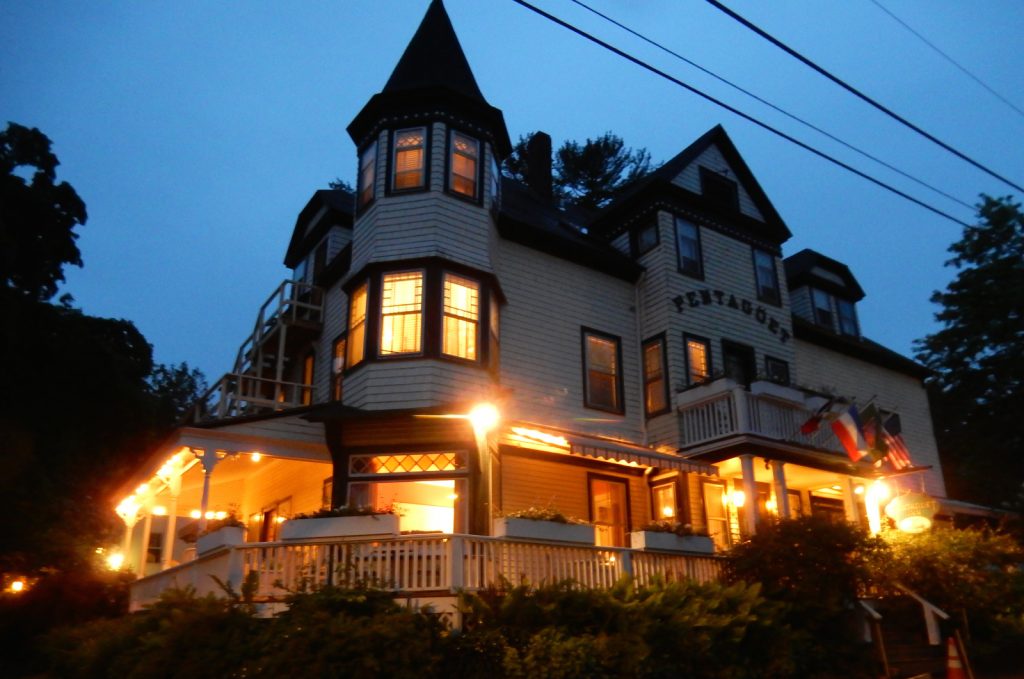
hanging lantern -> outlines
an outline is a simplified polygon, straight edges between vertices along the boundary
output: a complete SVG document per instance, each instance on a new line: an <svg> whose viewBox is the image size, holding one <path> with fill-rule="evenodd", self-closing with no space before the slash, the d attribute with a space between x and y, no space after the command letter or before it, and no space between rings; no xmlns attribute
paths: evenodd
<svg viewBox="0 0 1024 679"><path fill-rule="evenodd" d="M894 498L885 508L885 514L894 520L898 529L904 532L913 534L925 532L932 527L934 517L940 507L932 497L919 493L910 493Z"/></svg>

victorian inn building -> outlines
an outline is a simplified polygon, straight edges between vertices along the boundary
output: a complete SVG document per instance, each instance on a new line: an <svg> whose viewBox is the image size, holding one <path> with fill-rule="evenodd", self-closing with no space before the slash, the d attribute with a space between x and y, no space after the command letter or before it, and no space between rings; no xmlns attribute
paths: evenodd
<svg viewBox="0 0 1024 679"><path fill-rule="evenodd" d="M865 295L847 265L809 249L783 257L790 231L723 128L714 127L593 216L560 209L551 196L551 140L541 133L530 139L526 182L503 178L498 169L512 149L502 113L483 97L441 2L434 0L391 76L348 126L358 157L356 192L317 190L299 214L283 260L293 274L268 297L230 372L212 388L193 416L156 450L114 504L125 523L124 559L141 576L133 591L133 606L151 601L166 587L191 584L201 591L216 591L210 574L235 582L255 573L259 596L271 600L302 578L332 582L342 565L395 590L430 597L499 580L574 578L585 584L609 584L624 574L712 577L717 563L710 551L726 549L777 518L817 514L878 528L884 492L938 502L945 494L920 365L861 336L856 305ZM888 463L852 462L827 422L808 434L801 428L815 413L870 403L898 422L913 464L897 473ZM345 505L392 510L358 533L287 533L292 516ZM583 544L555 535L519 535L508 518L532 508L559 512L589 525ZM659 521L678 523L705 537L680 553L636 541L643 527ZM210 546L188 541L230 512L245 524L232 544Z"/></svg>

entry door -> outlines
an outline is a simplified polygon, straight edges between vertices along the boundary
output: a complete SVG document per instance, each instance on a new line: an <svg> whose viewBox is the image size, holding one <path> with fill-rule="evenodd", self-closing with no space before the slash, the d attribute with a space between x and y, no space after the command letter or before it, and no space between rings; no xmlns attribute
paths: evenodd
<svg viewBox="0 0 1024 679"><path fill-rule="evenodd" d="M626 534L628 530L628 492L627 483L623 480L600 477L590 477L589 486L591 502L591 519L596 528L596 545L601 546L621 547L626 546Z"/></svg>
<svg viewBox="0 0 1024 679"><path fill-rule="evenodd" d="M727 550L731 543L730 524L727 507L726 486L721 483L705 481L702 485L705 514L707 529L718 551Z"/></svg>
<svg viewBox="0 0 1024 679"><path fill-rule="evenodd" d="M747 387L756 377L756 362L753 347L724 340L722 342L724 372L725 376Z"/></svg>

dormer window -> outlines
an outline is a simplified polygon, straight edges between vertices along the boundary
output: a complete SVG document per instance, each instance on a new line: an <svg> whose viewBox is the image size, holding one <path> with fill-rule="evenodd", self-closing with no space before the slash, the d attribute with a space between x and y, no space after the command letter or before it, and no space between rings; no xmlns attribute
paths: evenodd
<svg viewBox="0 0 1024 679"><path fill-rule="evenodd" d="M833 315L830 295L820 289L812 288L812 301L815 323L833 330L834 331Z"/></svg>
<svg viewBox="0 0 1024 679"><path fill-rule="evenodd" d="M421 188L425 187L426 127L401 130L395 132L393 178L393 189L398 191Z"/></svg>
<svg viewBox="0 0 1024 679"><path fill-rule="evenodd" d="M479 141L463 134L453 131L451 135L451 145L449 186L452 192L464 196L475 199L477 195L479 156Z"/></svg>
<svg viewBox="0 0 1024 679"><path fill-rule="evenodd" d="M765 251L755 249L753 253L756 285L758 300L775 305L780 305L780 292L774 256Z"/></svg>
<svg viewBox="0 0 1024 679"><path fill-rule="evenodd" d="M858 326L854 304L850 301L836 298L839 326L841 334L855 337L859 336Z"/></svg>
<svg viewBox="0 0 1024 679"><path fill-rule="evenodd" d="M702 195L710 202L720 207L733 211L738 211L738 186L736 182L714 171L701 167L700 171L701 189Z"/></svg>
<svg viewBox="0 0 1024 679"><path fill-rule="evenodd" d="M377 150L377 143L373 142L368 148L364 150L360 158L358 197L358 203L360 207L364 206L373 200L375 189Z"/></svg>

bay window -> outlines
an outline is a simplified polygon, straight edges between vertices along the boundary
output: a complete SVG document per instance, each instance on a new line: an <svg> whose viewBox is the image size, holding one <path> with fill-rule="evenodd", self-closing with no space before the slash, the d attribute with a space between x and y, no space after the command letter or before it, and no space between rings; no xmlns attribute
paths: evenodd
<svg viewBox="0 0 1024 679"><path fill-rule="evenodd" d="M398 191L425 187L426 149L426 127L415 128L396 131L394 139L393 180L392 185L393 189Z"/></svg>
<svg viewBox="0 0 1024 679"><path fill-rule="evenodd" d="M360 156L360 165L358 179L358 205L362 207L374 199L376 172L377 150L377 143L373 142Z"/></svg>
<svg viewBox="0 0 1024 679"><path fill-rule="evenodd" d="M443 309L442 354L474 361L478 358L479 283L466 278L446 273L444 277L443 290Z"/></svg>
<svg viewBox="0 0 1024 679"><path fill-rule="evenodd" d="M381 290L381 326L379 352L382 356L420 353L421 347L423 304L423 273L419 271L383 274Z"/></svg>
<svg viewBox="0 0 1024 679"><path fill-rule="evenodd" d="M368 283L364 283L353 291L350 298L347 351L347 366L351 367L361 362L365 357L365 349L367 310Z"/></svg>
<svg viewBox="0 0 1024 679"><path fill-rule="evenodd" d="M479 144L477 140L454 131L451 134L451 145L449 187L455 193L471 198L477 198Z"/></svg>

